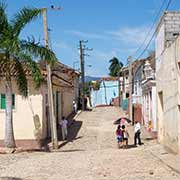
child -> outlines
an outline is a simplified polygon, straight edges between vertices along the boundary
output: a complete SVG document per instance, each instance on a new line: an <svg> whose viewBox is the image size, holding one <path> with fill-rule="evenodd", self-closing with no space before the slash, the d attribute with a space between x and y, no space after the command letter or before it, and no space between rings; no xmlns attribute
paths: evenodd
<svg viewBox="0 0 180 180"><path fill-rule="evenodd" d="M129 134L126 128L125 129L125 125L122 125L122 129L123 143L123 149L124 147L127 148L128 146L128 142Z"/></svg>
<svg viewBox="0 0 180 180"><path fill-rule="evenodd" d="M116 131L117 140L118 146L119 149L121 146L121 144L123 139L121 127L119 124Z"/></svg>
<svg viewBox="0 0 180 180"><path fill-rule="evenodd" d="M62 135L63 140L67 139L68 132L67 129L68 122L63 115L61 122L60 120L59 124L61 125Z"/></svg>

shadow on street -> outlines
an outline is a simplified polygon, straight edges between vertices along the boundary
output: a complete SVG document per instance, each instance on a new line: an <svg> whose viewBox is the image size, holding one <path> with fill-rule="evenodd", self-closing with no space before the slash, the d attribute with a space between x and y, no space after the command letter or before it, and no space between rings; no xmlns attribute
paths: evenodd
<svg viewBox="0 0 180 180"><path fill-rule="evenodd" d="M67 143L75 141L75 140L83 138L83 136L77 136L80 129L81 129L82 125L82 121L77 121L73 120L69 128L68 129L68 136L66 141L61 143L59 146L59 148L60 148L66 145ZM59 135L58 138L60 141L62 138L62 137L61 133L57 134Z"/></svg>
<svg viewBox="0 0 180 180"><path fill-rule="evenodd" d="M21 178L11 177L0 177L0 180L23 180Z"/></svg>

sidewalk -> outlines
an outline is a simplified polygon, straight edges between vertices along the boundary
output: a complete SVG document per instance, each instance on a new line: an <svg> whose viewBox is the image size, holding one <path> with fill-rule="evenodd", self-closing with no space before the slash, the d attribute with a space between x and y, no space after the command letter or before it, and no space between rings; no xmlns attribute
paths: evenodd
<svg viewBox="0 0 180 180"><path fill-rule="evenodd" d="M172 170L179 174L180 174L180 155L174 154L170 152L163 147L163 145L159 144L156 139L152 139L150 134L144 129L142 131L142 138L145 143L146 150L148 151L156 158ZM151 139L151 140L147 140L150 139Z"/></svg>
<svg viewBox="0 0 180 180"><path fill-rule="evenodd" d="M160 161L167 166L172 170L179 174L180 174L180 155L173 154L169 152L160 144L155 143L153 144L152 145L148 147L148 151L155 157Z"/></svg>

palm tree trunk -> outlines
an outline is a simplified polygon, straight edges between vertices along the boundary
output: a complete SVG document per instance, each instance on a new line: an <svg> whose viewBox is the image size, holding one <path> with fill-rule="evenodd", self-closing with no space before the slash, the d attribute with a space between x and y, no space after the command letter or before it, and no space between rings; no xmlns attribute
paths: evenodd
<svg viewBox="0 0 180 180"><path fill-rule="evenodd" d="M14 135L13 124L13 120L12 116L13 118L12 105L12 86L11 81L7 81L6 84L6 114L5 131L5 137L4 141L5 147L10 148L14 148L16 147L15 142Z"/></svg>

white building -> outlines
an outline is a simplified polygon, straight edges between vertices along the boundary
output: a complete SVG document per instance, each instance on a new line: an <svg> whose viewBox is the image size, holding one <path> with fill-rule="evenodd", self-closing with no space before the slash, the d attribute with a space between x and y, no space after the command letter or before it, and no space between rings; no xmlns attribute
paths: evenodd
<svg viewBox="0 0 180 180"><path fill-rule="evenodd" d="M142 113L144 124L148 131L156 132L157 131L156 110L156 86L155 75L153 70L151 67L151 65L148 60L147 60L144 66L144 72L145 78L142 82Z"/></svg>
<svg viewBox="0 0 180 180"><path fill-rule="evenodd" d="M180 153L180 37L177 35L180 34L180 12L165 12L161 19L157 28L157 34L155 43L156 47L156 71L157 93L157 110L158 132L158 141L176 153Z"/></svg>

